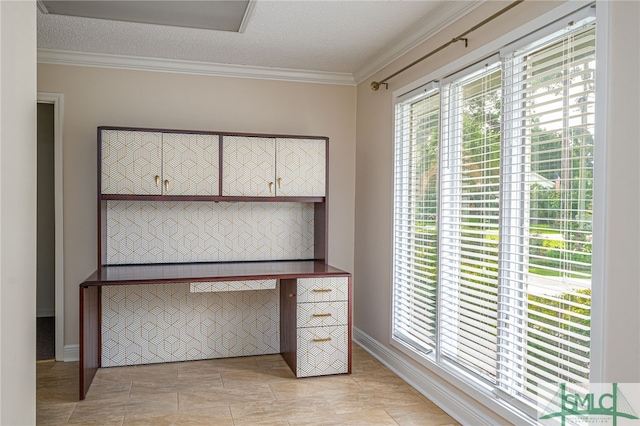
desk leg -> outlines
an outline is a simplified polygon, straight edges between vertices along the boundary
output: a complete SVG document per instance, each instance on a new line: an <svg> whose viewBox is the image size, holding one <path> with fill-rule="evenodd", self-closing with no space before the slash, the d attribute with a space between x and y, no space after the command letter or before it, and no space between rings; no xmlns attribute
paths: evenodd
<svg viewBox="0 0 640 426"><path fill-rule="evenodd" d="M79 379L79 399L84 400L86 395L97 370L101 364L101 319L100 304L101 288L98 286L90 286L86 287L80 286L80 307L79 311L80 315L79 323L80 331L80 341L79 348L80 352Z"/></svg>

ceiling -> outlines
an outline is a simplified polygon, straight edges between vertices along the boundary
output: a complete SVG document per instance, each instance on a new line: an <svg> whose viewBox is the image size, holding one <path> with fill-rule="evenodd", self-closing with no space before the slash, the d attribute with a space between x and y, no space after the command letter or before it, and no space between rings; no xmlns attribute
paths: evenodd
<svg viewBox="0 0 640 426"><path fill-rule="evenodd" d="M204 70L206 66L255 68L301 74L308 73L342 76L345 83L359 82L440 29L468 13L484 0L453 1L449 0L301 0L153 1L76 1L39 1L38 26L39 62L55 62L63 56L69 64L70 53L81 64L83 55L92 55L103 63L124 64L129 60L152 60L160 66L160 61L170 61L174 68L181 64ZM132 7L117 8L127 3ZM72 13L86 16L68 16Z"/></svg>

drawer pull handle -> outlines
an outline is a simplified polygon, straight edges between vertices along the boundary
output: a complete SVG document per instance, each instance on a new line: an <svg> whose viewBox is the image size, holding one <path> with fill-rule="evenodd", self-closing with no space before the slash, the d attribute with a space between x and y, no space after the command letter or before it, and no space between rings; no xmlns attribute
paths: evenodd
<svg viewBox="0 0 640 426"><path fill-rule="evenodd" d="M331 289L314 289L311 291L318 293L323 293L330 292L333 290Z"/></svg>
<svg viewBox="0 0 640 426"><path fill-rule="evenodd" d="M155 178L156 187L159 187L160 180L160 176L158 175L156 175Z"/></svg>
<svg viewBox="0 0 640 426"><path fill-rule="evenodd" d="M168 192L169 190L169 180L165 180L164 182L165 192Z"/></svg>
<svg viewBox="0 0 640 426"><path fill-rule="evenodd" d="M313 339L313 342L324 342L331 341L331 340L330 336L329 338L319 338Z"/></svg>
<svg viewBox="0 0 640 426"><path fill-rule="evenodd" d="M331 317L332 315L331 313L315 314L315 313L311 315L314 317Z"/></svg>

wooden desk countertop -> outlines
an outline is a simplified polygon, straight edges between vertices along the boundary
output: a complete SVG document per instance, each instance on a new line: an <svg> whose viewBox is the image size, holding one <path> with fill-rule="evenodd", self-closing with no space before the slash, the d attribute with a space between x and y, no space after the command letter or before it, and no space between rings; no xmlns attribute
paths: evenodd
<svg viewBox="0 0 640 426"><path fill-rule="evenodd" d="M94 286L115 285L157 284L192 282L227 281L323 277L332 276L349 276L349 273L324 263L313 261L267 261L263 262L198 263L180 264L119 265L104 266L86 279L80 286L85 288Z"/></svg>

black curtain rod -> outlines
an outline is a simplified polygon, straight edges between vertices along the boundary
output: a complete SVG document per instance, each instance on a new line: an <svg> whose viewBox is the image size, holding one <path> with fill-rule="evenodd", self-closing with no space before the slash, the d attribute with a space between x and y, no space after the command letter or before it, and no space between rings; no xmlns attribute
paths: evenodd
<svg viewBox="0 0 640 426"><path fill-rule="evenodd" d="M431 51L425 55L399 70L380 81L375 81L371 83L371 88L373 91L377 91L381 85L385 85L385 88L388 89L387 81L394 77L419 63L438 52L455 43L461 41L465 41L465 47L468 47L468 42L467 35L485 25L499 16L505 13L525 0L516 0L507 6L469 29L458 36Z"/></svg>

